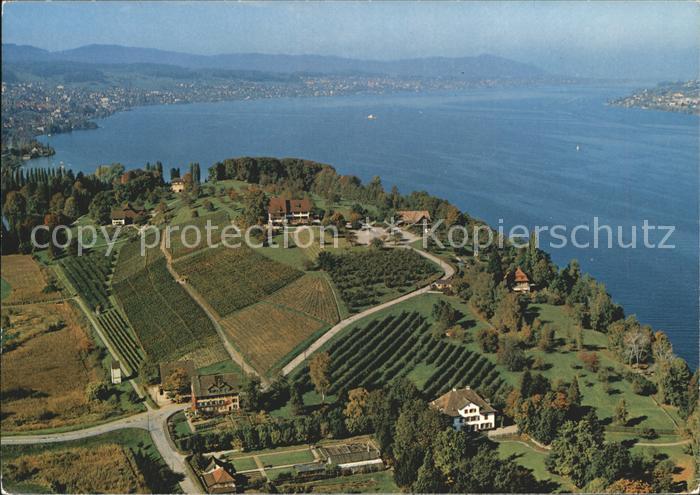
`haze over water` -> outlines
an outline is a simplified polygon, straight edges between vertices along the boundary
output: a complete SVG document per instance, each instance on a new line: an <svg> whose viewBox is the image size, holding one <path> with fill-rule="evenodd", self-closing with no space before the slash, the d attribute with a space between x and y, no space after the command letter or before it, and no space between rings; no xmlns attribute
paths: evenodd
<svg viewBox="0 0 700 495"><path fill-rule="evenodd" d="M594 215L604 224L623 227L624 242L630 242L632 225L637 225L638 249L607 248L606 234L602 234L599 249L553 249L543 246L561 266L576 257L584 270L604 283L615 300L645 323L669 333L677 353L698 367L698 116L605 106L607 99L628 93L629 87L562 87L544 88L475 90L458 94L423 94L258 100L221 103L144 107L115 115L99 122L100 129L41 138L56 149L56 156L31 162L36 166L64 164L77 171L92 172L98 164L119 162L131 168L160 160L166 169L198 161L205 168L229 156L256 155L301 157L328 163L343 173L359 175L365 181L378 174L388 190L395 183L403 193L422 189L449 200L465 211L497 227L501 218L507 230L511 225L566 225L569 231L577 224L593 225ZM643 249L641 225L645 219L652 225L674 225L676 229L669 241L676 249ZM650 239L656 243L664 236L654 233ZM581 232L581 242L593 239Z"/></svg>

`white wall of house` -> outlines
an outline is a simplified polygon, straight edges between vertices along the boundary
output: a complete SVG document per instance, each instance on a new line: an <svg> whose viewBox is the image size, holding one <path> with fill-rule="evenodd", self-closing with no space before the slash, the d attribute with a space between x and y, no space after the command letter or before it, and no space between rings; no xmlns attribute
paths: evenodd
<svg viewBox="0 0 700 495"><path fill-rule="evenodd" d="M458 411L460 416L453 418L453 427L458 431L464 429L467 431L478 431L491 429L495 428L496 421L495 418L495 413L491 412L487 413L481 413L480 408L477 404L470 403Z"/></svg>

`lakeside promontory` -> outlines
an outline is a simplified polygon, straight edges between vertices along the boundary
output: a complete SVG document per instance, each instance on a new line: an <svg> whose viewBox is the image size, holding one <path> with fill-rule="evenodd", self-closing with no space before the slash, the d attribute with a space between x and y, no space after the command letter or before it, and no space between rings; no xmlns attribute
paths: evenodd
<svg viewBox="0 0 700 495"><path fill-rule="evenodd" d="M609 101L610 105L626 107L628 108L633 107L648 109L696 114L700 114L700 80L692 80L685 82L668 82L660 83L654 88L638 90L628 96Z"/></svg>

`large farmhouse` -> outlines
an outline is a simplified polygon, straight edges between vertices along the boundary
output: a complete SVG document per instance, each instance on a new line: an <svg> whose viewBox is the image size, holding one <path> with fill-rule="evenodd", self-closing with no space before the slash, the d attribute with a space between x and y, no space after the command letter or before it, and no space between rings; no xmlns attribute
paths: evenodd
<svg viewBox="0 0 700 495"><path fill-rule="evenodd" d="M397 216L396 221L397 225L404 225L408 227L422 226L426 232L430 228L431 217L429 211L425 210L400 210L396 212Z"/></svg>
<svg viewBox="0 0 700 495"><path fill-rule="evenodd" d="M144 210L132 207L130 204L128 204L122 208L113 209L111 213L111 222L113 226L120 225L128 225L134 223L137 216L144 214Z"/></svg>
<svg viewBox="0 0 700 495"><path fill-rule="evenodd" d="M310 222L312 205L308 198L298 199L288 199L281 197L274 197L270 199L268 207L268 222L269 226L282 225L286 223L293 224L306 224Z"/></svg>
<svg viewBox="0 0 700 495"><path fill-rule="evenodd" d="M234 373L223 373L225 374L205 375L197 375L192 378L192 409L195 414L217 414L228 413L240 409L240 389L239 376Z"/></svg>
<svg viewBox="0 0 700 495"><path fill-rule="evenodd" d="M496 422L496 411L489 403L468 387L461 389L453 389L432 402L430 405L442 413L453 418L453 426L455 430L476 431L487 430L495 428Z"/></svg>

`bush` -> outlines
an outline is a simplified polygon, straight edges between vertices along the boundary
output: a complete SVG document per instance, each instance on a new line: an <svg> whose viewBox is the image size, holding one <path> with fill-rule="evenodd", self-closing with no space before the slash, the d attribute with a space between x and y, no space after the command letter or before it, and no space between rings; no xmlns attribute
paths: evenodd
<svg viewBox="0 0 700 495"><path fill-rule="evenodd" d="M585 369L594 373L598 371L599 367L599 359L597 353L593 352L579 352L578 355L579 360L582 362Z"/></svg>
<svg viewBox="0 0 700 495"><path fill-rule="evenodd" d="M635 394L646 396L656 393L657 389L655 384L649 380L642 376L637 374L632 374L634 375L631 380L633 390Z"/></svg>
<svg viewBox="0 0 700 495"><path fill-rule="evenodd" d="M498 351L498 332L492 329L488 328L483 328L477 332L476 338L479 345L482 351L486 353L492 353Z"/></svg>
<svg viewBox="0 0 700 495"><path fill-rule="evenodd" d="M648 427L646 427L641 430L640 436L645 439L654 439L658 437L658 435L654 428Z"/></svg>

